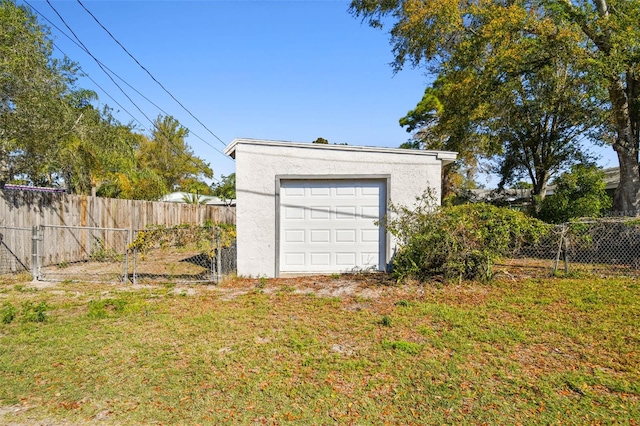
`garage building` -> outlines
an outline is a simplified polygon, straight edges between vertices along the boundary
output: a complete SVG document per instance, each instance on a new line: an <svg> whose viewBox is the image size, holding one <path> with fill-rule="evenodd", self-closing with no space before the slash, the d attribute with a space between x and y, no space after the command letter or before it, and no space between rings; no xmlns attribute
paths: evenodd
<svg viewBox="0 0 640 426"><path fill-rule="evenodd" d="M238 276L268 277L317 273L323 274L369 270L383 271L387 269L396 248L395 242L380 223L391 203L398 205L411 205L430 188L436 199L440 198L442 166L455 160L457 154L452 152L305 143L248 139L235 139L226 149L224 153L236 159L236 212L238 263Z"/></svg>

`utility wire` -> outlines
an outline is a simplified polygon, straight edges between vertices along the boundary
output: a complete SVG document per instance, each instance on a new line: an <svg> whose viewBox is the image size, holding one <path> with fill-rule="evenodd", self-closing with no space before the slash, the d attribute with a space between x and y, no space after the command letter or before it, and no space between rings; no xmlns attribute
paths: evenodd
<svg viewBox="0 0 640 426"><path fill-rule="evenodd" d="M87 77L97 87L136 122L143 126L143 124L130 112L123 106L105 89L98 83L87 73L79 66L78 67L79 71L81 71L83 76ZM23 0L30 8L51 25L60 33L66 37L77 46L84 50L88 53L79 43L72 38L48 18L33 6L26 0ZM53 46L65 56L70 57L54 42L52 42ZM104 67L115 75L126 84L130 86L127 82L123 80L116 74L107 67Z"/></svg>
<svg viewBox="0 0 640 426"><path fill-rule="evenodd" d="M75 40L44 15L36 9L26 0L24 0L25 3L73 43L92 57L102 69L103 66L107 71L118 79L155 107L165 115L171 115L143 94L106 65L91 54L85 46ZM190 134L200 140L213 149L224 156L225 159L231 159L219 149L211 144L196 133L189 129ZM139 120L138 120L120 104L107 92L103 89L92 79L85 72L85 75L101 89L104 93L133 118L137 122L142 125ZM62 50L58 48L63 54ZM109 74L105 72L108 76Z"/></svg>
<svg viewBox="0 0 640 426"><path fill-rule="evenodd" d="M86 77L104 93L117 105L125 112L135 121L142 126L144 125L131 113L125 108L113 97L88 74L83 71L82 68L78 67L79 70L83 72L83 76ZM56 49L66 56L69 57L55 42L53 44Z"/></svg>
<svg viewBox="0 0 640 426"><path fill-rule="evenodd" d="M77 41L76 45L79 45L98 65L101 69L110 79L123 94L151 124L158 132L162 132L155 124L137 105L115 81L107 71L105 66L94 56L82 42L60 14L51 3L47 0L50 7L73 35ZM170 137L166 139L170 141L169 146L175 156L183 156L195 166L202 171L202 165L197 163L192 157L179 150L171 140ZM59 31L73 41L69 36L62 31L46 17L44 18L53 25ZM41 13L28 3L28 1L24 0L26 4L40 15L44 17ZM124 110L139 123L141 124L129 111ZM219 183L221 183L215 176L211 179L215 180ZM114 98L105 91L106 94L112 99ZM117 104L121 106L118 102L114 100ZM96 83L97 86L104 90Z"/></svg>
<svg viewBox="0 0 640 426"><path fill-rule="evenodd" d="M227 144L226 144L203 123L188 109L151 74L149 70L140 63L113 35L84 5L81 0L76 0L82 7L104 30L145 72L176 102L193 118L204 128L219 141L225 148Z"/></svg>
<svg viewBox="0 0 640 426"><path fill-rule="evenodd" d="M98 65L101 69L109 78L113 83L122 93L153 126L153 122L142 110L128 95L122 88L106 70L102 65L100 61L95 57L78 37L65 20L51 3L50 0L46 0L47 3L71 33L74 37L80 44L85 51Z"/></svg>

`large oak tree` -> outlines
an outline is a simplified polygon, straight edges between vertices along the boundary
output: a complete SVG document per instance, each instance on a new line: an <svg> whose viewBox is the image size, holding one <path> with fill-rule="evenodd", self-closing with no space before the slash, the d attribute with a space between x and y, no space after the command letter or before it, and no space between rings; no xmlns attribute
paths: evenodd
<svg viewBox="0 0 640 426"><path fill-rule="evenodd" d="M364 19L374 26L391 25L391 40L395 57L394 68L399 71L408 63L414 66L424 66L436 76L444 71L472 69L484 85L502 85L549 65L559 56L571 59L568 65L572 71L583 74L591 97L598 97L603 90L607 94L605 112L609 113L613 135L609 142L617 154L620 165L620 181L614 202L615 210L636 214L640 213L640 168L638 162L640 124L640 2L624 0L539 0L525 1L465 0L352 0L351 13Z"/></svg>

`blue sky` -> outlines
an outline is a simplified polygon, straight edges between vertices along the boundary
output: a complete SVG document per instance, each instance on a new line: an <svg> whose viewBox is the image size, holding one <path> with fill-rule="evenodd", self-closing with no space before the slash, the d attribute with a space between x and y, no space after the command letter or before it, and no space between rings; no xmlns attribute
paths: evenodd
<svg viewBox="0 0 640 426"><path fill-rule="evenodd" d="M102 1L83 0L84 4L113 35L181 103L207 127L201 126L129 57L76 1L55 1L51 4L95 57L163 110L177 119L192 132L187 141L197 155L210 163L217 178L235 171L234 162L220 153L225 147L210 131L227 144L237 137L310 142L321 136L333 143L374 146L397 147L411 136L397 124L399 119L416 105L429 81L420 70L410 69L394 75L389 64L393 60L387 33L369 27L350 15L347 1ZM56 45L103 88L105 93L87 78L80 79L79 86L95 90L103 102L119 111L116 116L124 123L135 119L139 129L150 129L150 123L143 115L153 119L162 112L116 78L144 115L115 86L90 56L39 15L39 20L50 27ZM45 0L28 0L29 4L67 34L72 34ZM113 97L130 115L121 109L109 96Z"/></svg>
<svg viewBox="0 0 640 426"><path fill-rule="evenodd" d="M39 21L50 27L56 47L79 65L101 88L85 77L77 85L97 91L101 103L115 108L117 118L124 123L134 121L140 130L147 132L151 126L145 115L153 120L163 111L179 120L192 133L187 140L196 155L210 163L217 179L235 171L234 161L219 152L236 137L308 142L322 136L331 143L389 147L397 147L411 136L398 125L398 120L417 104L430 81L421 70L408 68L394 75L389 64L393 59L388 33L370 27L348 13L349 1L176 1L82 0L83 4L116 38L189 112L172 99L95 21L76 0L51 0L52 7L44 0L26 0L51 22L38 15ZM58 12L92 55L156 105L150 103L114 76L134 104L129 101L90 56L63 34L72 35L53 9ZM605 147L601 163L604 167L617 166L611 148ZM492 185L496 181L484 179L481 183Z"/></svg>

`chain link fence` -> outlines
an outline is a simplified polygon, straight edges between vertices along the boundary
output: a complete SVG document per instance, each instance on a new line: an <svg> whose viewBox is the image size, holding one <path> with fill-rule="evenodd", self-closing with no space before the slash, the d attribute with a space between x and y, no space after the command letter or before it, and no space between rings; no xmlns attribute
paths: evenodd
<svg viewBox="0 0 640 426"><path fill-rule="evenodd" d="M215 283L236 272L236 255L235 228L231 226L204 226L183 225L171 227L154 226L134 232L124 229L55 226L44 226L31 228L0 226L0 275L31 273L34 279L53 281L82 281L148 283L191 283L202 282ZM628 218L607 218L578 221L555 226L536 245L523 245L510 257L501 262L502 270L508 273L523 272L528 276L549 276L555 274L585 274L605 277L624 276L640 277L640 219Z"/></svg>
<svg viewBox="0 0 640 426"><path fill-rule="evenodd" d="M35 278L44 281L62 281L111 282L126 281L129 273L129 252L128 248L130 240L129 231L125 229L101 228L62 226L42 226L36 228L34 240L36 244L37 262Z"/></svg>
<svg viewBox="0 0 640 426"><path fill-rule="evenodd" d="M205 226L182 225L172 227L154 226L138 231L131 245L133 256L132 279L134 283L160 282L177 283L204 282L220 282L223 277L235 273L236 269L236 255L235 228L230 226Z"/></svg>
<svg viewBox="0 0 640 426"><path fill-rule="evenodd" d="M32 228L0 226L0 275L11 275L31 272L32 240Z"/></svg>
<svg viewBox="0 0 640 426"><path fill-rule="evenodd" d="M536 269L543 274L585 274L605 277L622 276L640 276L640 219L621 217L578 221L557 225L537 244L520 247L511 259L505 260L504 264L511 267L528 268L533 273Z"/></svg>
<svg viewBox="0 0 640 426"><path fill-rule="evenodd" d="M142 283L173 283L220 282L224 276L236 274L236 255L235 226L211 226L180 225L172 227L154 226L134 232L127 229L63 226L39 226L31 228L0 226L0 275L31 274L32 278L41 281L64 281Z"/></svg>

